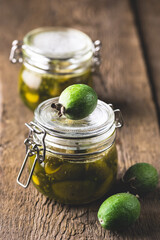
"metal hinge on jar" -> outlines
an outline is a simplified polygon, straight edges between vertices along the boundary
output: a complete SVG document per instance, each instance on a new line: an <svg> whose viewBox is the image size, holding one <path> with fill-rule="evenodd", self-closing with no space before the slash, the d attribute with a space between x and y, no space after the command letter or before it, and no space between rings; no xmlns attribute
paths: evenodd
<svg viewBox="0 0 160 240"><path fill-rule="evenodd" d="M21 63L23 62L22 51L22 47L23 43L22 41L14 40L12 43L12 45L9 58L10 61L15 64L15 63L19 62L17 63Z"/></svg>
<svg viewBox="0 0 160 240"><path fill-rule="evenodd" d="M115 126L116 128L120 128L123 127L124 122L123 121L122 113L121 113L120 109L116 109L114 110L115 118Z"/></svg>
<svg viewBox="0 0 160 240"><path fill-rule="evenodd" d="M32 177L33 172L37 161L39 161L39 163L42 163L45 159L46 150L45 141L46 131L42 128L33 122L28 123L30 124L25 124L30 130L29 135L27 139L25 139L24 143L26 146L26 155L23 162L17 178L17 183L23 187L23 188L27 188L29 184ZM26 164L29 157L33 156L34 154L35 156L35 158L30 171L29 176L27 180L26 184L24 184L20 182L20 178L22 174ZM33 140L33 133L40 134L42 134L42 145L36 144ZM41 146L43 147L40 147Z"/></svg>
<svg viewBox="0 0 160 240"><path fill-rule="evenodd" d="M121 111L119 110L121 109L115 109L114 111L113 106L113 104L107 104L113 109L115 116L115 126L116 128L120 128L123 127L124 123Z"/></svg>
<svg viewBox="0 0 160 240"><path fill-rule="evenodd" d="M93 42L94 46L93 58L93 62L92 71L95 72L99 71L99 67L101 63L100 52L101 48L101 44L102 45L100 40L96 40Z"/></svg>

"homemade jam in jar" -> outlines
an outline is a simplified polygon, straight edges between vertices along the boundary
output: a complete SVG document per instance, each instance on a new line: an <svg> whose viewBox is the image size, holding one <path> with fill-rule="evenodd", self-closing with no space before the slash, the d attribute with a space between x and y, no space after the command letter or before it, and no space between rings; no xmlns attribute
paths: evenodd
<svg viewBox="0 0 160 240"><path fill-rule="evenodd" d="M50 104L58 102L58 98L54 98L42 102L35 111L33 121L26 125L30 130L29 137L25 140L26 148L26 156L18 176L17 181L23 188L27 188L31 179L37 190L48 197L56 200L61 203L70 204L82 204L91 202L103 196L111 187L116 179L117 169L117 153L115 144L116 128L121 127L123 123L120 110L113 110L111 105L109 105L99 100L96 109L86 118L79 120L72 120L68 119L64 116L58 117L56 110L52 109ZM26 184L20 183L20 178L27 161L29 162L29 177Z"/></svg>
<svg viewBox="0 0 160 240"><path fill-rule="evenodd" d="M64 89L70 85L80 83L86 84L92 86L92 75L95 70L97 70L100 63L99 55L100 47L100 40L93 42L88 35L76 29L60 27L44 27L33 30L27 34L22 41L13 40L10 56L10 60L12 63L23 62L20 72L19 79L19 92L23 101L29 108L33 110L44 100L54 97L59 96Z"/></svg>

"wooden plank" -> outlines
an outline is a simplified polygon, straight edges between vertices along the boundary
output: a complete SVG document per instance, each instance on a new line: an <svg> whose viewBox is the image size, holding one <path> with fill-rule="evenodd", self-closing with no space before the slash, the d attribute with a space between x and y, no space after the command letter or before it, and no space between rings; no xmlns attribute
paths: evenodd
<svg viewBox="0 0 160 240"><path fill-rule="evenodd" d="M144 50L145 59L148 66L148 73L153 91L154 98L157 103L157 109L159 120L159 125L160 123L160 53L159 49L160 43L160 4L158 0L148 1L143 0L139 1L133 1L135 10L137 13L137 22L139 26L139 30L142 37L142 42Z"/></svg>
<svg viewBox="0 0 160 240"><path fill-rule="evenodd" d="M103 85L96 81L95 86L100 98L112 103L121 109L125 120L125 125L118 135L117 145L119 156L119 178L128 167L136 162L148 162L153 164L160 172L159 155L159 136L155 108L148 82L145 66L136 29L134 23L133 15L127 0L120 1L114 0L104 0L96 1L86 0L76 1L72 0L64 1L44 1L40 4L38 0L33 1L17 0L8 2L4 0L1 3L2 14L0 14L1 30L0 40L3 44L0 47L0 72L2 77L3 91L3 113L1 135L2 133L2 152L0 168L1 181L0 190L0 224L1 228L0 239L10 240L14 239L61 240L59 239L69 240L132 239L159 239L160 235L159 220L160 213L159 190L147 196L142 202L142 213L139 221L132 227L122 233L116 234L105 230L101 228L97 220L97 211L103 199L85 206L74 207L62 205L47 199L36 191L32 186L25 190L16 184L16 177L24 155L24 150L23 141L27 133L24 123L30 121L33 117L31 112L22 104L18 96L16 88L17 84L16 79L18 74L19 66L9 65L8 58L10 45L12 40L16 38L21 39L28 30L41 26L48 25L57 25L70 26L82 30L90 35L94 39L102 39L103 47L102 58L103 56L102 71L104 80ZM104 87L107 87L107 92L104 91Z"/></svg>

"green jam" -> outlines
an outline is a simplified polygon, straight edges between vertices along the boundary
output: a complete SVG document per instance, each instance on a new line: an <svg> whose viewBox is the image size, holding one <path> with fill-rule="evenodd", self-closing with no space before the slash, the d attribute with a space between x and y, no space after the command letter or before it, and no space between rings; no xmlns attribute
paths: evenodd
<svg viewBox="0 0 160 240"><path fill-rule="evenodd" d="M86 85L92 86L92 74L90 69L84 72L77 74L72 74L68 72L68 73L63 75L44 73L38 73L31 70L30 70L23 65L21 71L20 70L19 83L19 92L22 99L26 106L33 110L43 101L50 98L59 96L64 89L72 84L81 83L88 84Z"/></svg>
<svg viewBox="0 0 160 240"><path fill-rule="evenodd" d="M72 161L61 156L55 155L49 152L46 152L46 157L44 162L42 163L37 162L32 176L32 181L34 185L38 190L40 192L50 198L56 200L61 203L70 204L82 204L91 202L103 196L111 187L115 180L117 172L117 153L115 143L109 149L99 154L95 154L92 158L85 156L83 160L76 161L78 159L72 159ZM35 156L31 156L29 160L29 170L30 170L34 161Z"/></svg>

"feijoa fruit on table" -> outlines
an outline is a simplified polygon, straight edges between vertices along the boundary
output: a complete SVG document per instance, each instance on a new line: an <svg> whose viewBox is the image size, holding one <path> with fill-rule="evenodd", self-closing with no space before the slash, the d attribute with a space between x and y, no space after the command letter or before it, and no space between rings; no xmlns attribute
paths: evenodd
<svg viewBox="0 0 160 240"><path fill-rule="evenodd" d="M148 193L154 190L156 187L158 183L158 173L157 171L151 164L147 163L136 163L128 169L123 177L123 181L129 190L130 190L136 193L136 194L143 195Z"/></svg>
<svg viewBox="0 0 160 240"><path fill-rule="evenodd" d="M131 225L139 218L140 212L140 203L136 196L133 195L129 193L119 193L114 195L113 195L105 200L100 207L98 213L98 219L102 227L106 229L116 231L125 229Z"/></svg>

